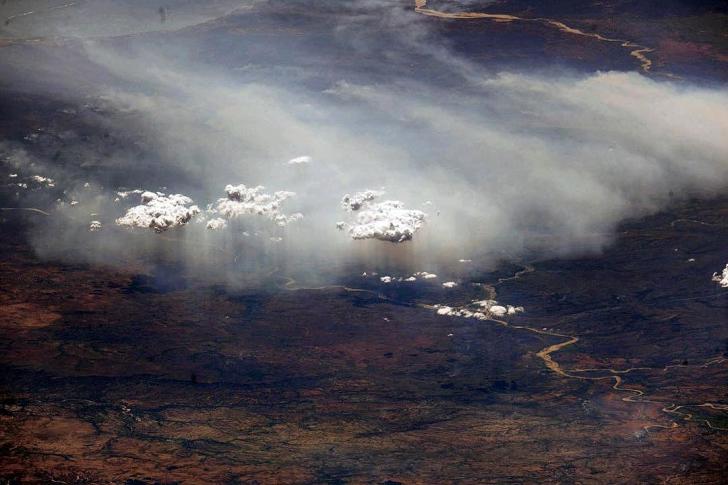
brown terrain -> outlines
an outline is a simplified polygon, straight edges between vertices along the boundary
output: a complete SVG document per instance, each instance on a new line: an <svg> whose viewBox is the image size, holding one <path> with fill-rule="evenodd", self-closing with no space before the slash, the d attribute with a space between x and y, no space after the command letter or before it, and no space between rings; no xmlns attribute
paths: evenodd
<svg viewBox="0 0 728 485"><path fill-rule="evenodd" d="M722 484L728 475L728 292L710 280L728 261L728 199L676 200L666 212L620 225L617 239L604 253L563 260L505 261L497 272L475 274L448 295L423 283L413 290L361 280L359 267L338 286L310 289L283 273L261 275L255 286L238 289L134 261L118 265L61 262L53 253L39 254L31 242L35 224L49 217L41 211L21 210L15 190L4 184L0 191L0 217L0 483L117 483L133 485L186 483L417 484L450 483L631 483ZM633 69L654 77L726 79L725 13L716 7L674 11L654 2L467 2L430 1L418 5L432 14L419 16L469 59L498 68L538 62L579 69ZM321 55L302 60L326 81L328 63L370 76L420 72L427 81L451 83L449 73L428 69L429 57L413 55L405 65L368 52L355 55L331 49L330 14L283 2L271 2L248 14L191 27L179 35L195 40L214 34L247 41L307 43ZM92 118L61 111L67 106L8 90L0 82L0 136L15 141L49 126L74 130L83 140L107 137ZM488 296L526 307L525 313L505 320L480 321L436 315L432 303L463 303ZM197 54L244 65L256 51L237 53L224 45ZM57 150L57 163L78 163L75 152ZM102 174L118 185L140 174ZM28 48L29 43L0 39L2 49ZM91 232L77 251L97 245ZM112 133L106 144L126 144ZM156 182L161 178L150 169L143 175ZM165 236L172 254L175 231ZM63 46L62 39L38 44ZM413 0L401 5L412 12Z"/></svg>
<svg viewBox="0 0 728 485"><path fill-rule="evenodd" d="M152 276L83 265L53 264L39 261L22 237L24 221L42 214L4 213L0 269L0 305L2 386L1 469L5 482L126 483L607 483L627 482L720 483L727 472L728 330L725 325L728 294L710 281L710 269L719 267L728 201L682 204L667 214L623 226L619 242L602 257L538 263L515 279L492 279L499 297L525 304L527 312L507 325L438 316L414 300L390 302L370 293L340 290L286 290L282 280L267 289L237 291L203 285L173 289L157 286Z"/></svg>

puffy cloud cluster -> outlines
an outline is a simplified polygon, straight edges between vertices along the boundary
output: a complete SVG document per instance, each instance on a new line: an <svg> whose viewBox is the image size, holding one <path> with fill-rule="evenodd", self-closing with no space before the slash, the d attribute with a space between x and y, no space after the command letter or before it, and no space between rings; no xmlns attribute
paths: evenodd
<svg viewBox="0 0 728 485"><path fill-rule="evenodd" d="M285 191L278 191L271 194L264 192L264 186L249 187L241 185L226 185L225 190L227 197L218 199L216 203L208 206L207 216L212 217L206 221L205 228L217 231L227 229L229 220L236 219L246 216L261 216L271 221L278 226L283 227L304 217L300 213L284 214L281 210L281 204L296 193ZM116 191L116 202L127 199L131 195L140 194L142 204L129 209L125 215L116 221L117 225L152 228L159 233L172 227L185 224L201 212L189 197L178 194L166 196L162 193L135 189ZM200 216L199 220L205 223L205 216Z"/></svg>
<svg viewBox="0 0 728 485"><path fill-rule="evenodd" d="M189 197L179 194L164 195L163 193L146 191L141 194L141 204L130 208L125 215L116 220L116 224L122 226L148 228L158 232L162 232L174 227L180 226L187 223L201 211Z"/></svg>
<svg viewBox="0 0 728 485"><path fill-rule="evenodd" d="M425 272L417 272L412 275L407 277L398 276L400 277L386 275L381 277L380 276L380 281L387 284L394 282L414 282L418 280L418 278L425 280L437 278L436 274ZM447 288L452 288L458 285L454 282L447 282L442 285ZM373 276L377 276L377 272L374 272L369 275ZM361 275L366 278L368 275L366 272Z"/></svg>
<svg viewBox="0 0 728 485"><path fill-rule="evenodd" d="M30 177L31 180L41 185L49 187L55 187L55 181L51 178L38 175L34 175Z"/></svg>
<svg viewBox="0 0 728 485"><path fill-rule="evenodd" d="M250 215L262 216L269 219L282 228L292 222L302 219L303 215L299 213L287 215L281 212L281 204L291 197L295 196L295 192L285 191L277 191L271 194L263 192L264 186L247 187L242 184L239 185L226 185L225 190L227 197L219 199L213 212L221 215L228 220ZM221 228L220 223L216 219L211 228L208 222L208 228L215 229Z"/></svg>
<svg viewBox="0 0 728 485"><path fill-rule="evenodd" d="M23 174L15 173L5 173L6 179L10 179L8 185L26 189L52 188L56 187L56 182L53 178L37 175L23 176ZM0 165L3 165L6 160L2 155L2 142L0 142ZM36 168L31 162L27 168L31 169ZM25 166L21 165L21 167L26 168Z"/></svg>
<svg viewBox="0 0 728 485"><path fill-rule="evenodd" d="M524 311L523 307L508 305L502 305L494 300L477 300L466 306L458 307L453 307L442 305L435 305L435 310L438 315L449 316L453 316L467 318L472 318L480 320L488 320L495 317L512 316Z"/></svg>
<svg viewBox="0 0 728 485"><path fill-rule="evenodd" d="M723 273L714 273L712 280L716 282L721 286L727 288L728 288L728 265L727 263L725 267L722 272Z"/></svg>

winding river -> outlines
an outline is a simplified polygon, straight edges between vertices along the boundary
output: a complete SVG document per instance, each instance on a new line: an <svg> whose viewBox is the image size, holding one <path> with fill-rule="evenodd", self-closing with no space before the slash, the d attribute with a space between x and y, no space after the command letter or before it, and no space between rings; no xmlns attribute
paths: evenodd
<svg viewBox="0 0 728 485"><path fill-rule="evenodd" d="M429 16L450 19L461 19L465 20L482 19L490 20L496 22L528 22L537 23L551 27L565 33L575 35L587 37L604 42L620 44L624 48L630 49L630 55L639 61L642 72L649 72L652 66L652 62L647 56L653 49L633 42L628 40L609 37L596 33L585 32L579 29L570 26L560 21L547 18L529 18L519 17L507 14L495 14L479 12L444 12L428 8L427 4L427 0L415 0L415 5L414 9L417 13Z"/></svg>

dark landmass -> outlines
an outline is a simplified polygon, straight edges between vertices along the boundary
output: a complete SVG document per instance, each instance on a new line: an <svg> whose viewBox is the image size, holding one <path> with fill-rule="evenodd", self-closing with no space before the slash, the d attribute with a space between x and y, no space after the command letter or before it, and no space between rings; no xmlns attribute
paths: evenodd
<svg viewBox="0 0 728 485"><path fill-rule="evenodd" d="M600 257L533 263L533 271L495 286L499 298L525 305L528 312L512 320L509 328L496 323L437 316L432 310L415 306L416 296L393 303L371 294L340 290L286 290L278 279L277 289L234 291L215 286L168 287L149 275L82 265L55 264L39 261L22 236L28 220L43 215L3 212L0 266L0 300L2 401L1 470L6 482L62 480L71 483L272 483L444 483L540 483L627 482L718 483L727 472L728 426L724 406L728 373L728 295L709 279L728 257L724 246L728 200L679 204L670 212L622 226L617 244ZM579 341L549 354L564 376L547 367L541 351L573 337ZM384 295L399 299L396 286Z"/></svg>
<svg viewBox="0 0 728 485"><path fill-rule="evenodd" d="M536 2L523 0L471 1L428 0L427 7L442 12L477 12L512 15L526 19L551 19L580 30L589 35L598 34L608 38L623 39L648 48L647 56L652 62L650 72L659 77L684 78L696 81L709 79L725 81L728 58L728 41L724 33L728 27L728 8L724 2L707 1L638 1L632 0ZM480 51L480 55L506 65L509 55L516 67L525 57L544 66L558 64L580 68L601 64L600 70L639 68L639 62L617 43L604 42L594 38L565 33L539 23L519 22L495 22L481 19L463 20L444 20L448 34L464 40L455 43L466 52ZM473 47L474 43L480 46L482 50Z"/></svg>
<svg viewBox="0 0 728 485"><path fill-rule="evenodd" d="M648 483L721 484L728 475L728 292L710 280L728 261L728 199L677 201L660 214L620 225L616 242L602 254L562 260L505 261L496 272L472 274L456 290L444 292L439 283L383 286L352 269L343 286L313 290L281 273L267 274L256 286L239 289L194 278L172 278L175 268L130 263L126 267L64 262L37 254L31 242L37 221L48 217L37 211L15 210L29 201L47 210L61 194L45 189L21 196L2 178L0 210L0 483L356 483L403 484L462 483ZM430 69L427 55L416 52L406 61L384 57L388 36L365 17L355 31L381 37L382 52L344 52L332 41L340 12L334 1L311 8L308 2L269 2L176 32L179 43L198 46L189 56L231 66L278 61L271 54L303 43L319 54L299 61L318 74L304 82L325 87L344 73L375 80L416 74L431 83L454 83L450 73ZM650 48L650 75L680 77L713 84L726 79L725 10L723 2L467 2L431 1L428 7L444 11L490 12L558 20L579 29L630 40ZM95 115L96 104L71 112L62 92L56 98L29 93L52 85L52 78L28 79L26 93L16 83L24 74L19 70L0 79L0 136L54 162L59 174L66 165L94 182L113 186L164 182L164 165L140 164L139 172L104 165L118 147L146 162L153 158L142 133L119 132ZM454 49L496 71L525 64L534 69L639 70L641 64L621 45L568 34L541 23L426 18L413 13L413 19L437 23L437 31ZM527 311L503 323L439 316L425 304L463 302L488 296L490 288L500 301L524 306ZM12 50L42 61L44 49L74 52L73 43L57 38L32 41L0 38L0 60ZM170 33L151 33L106 41L142 45ZM84 144L104 146L107 151L78 165ZM325 67L336 62L336 77ZM256 52L257 41L269 47Z"/></svg>

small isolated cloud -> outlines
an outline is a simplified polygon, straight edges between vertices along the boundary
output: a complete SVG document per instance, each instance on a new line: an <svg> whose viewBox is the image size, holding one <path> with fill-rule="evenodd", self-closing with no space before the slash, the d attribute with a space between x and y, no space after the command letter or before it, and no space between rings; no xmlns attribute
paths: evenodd
<svg viewBox="0 0 728 485"><path fill-rule="evenodd" d="M118 191L116 193L117 197L115 198L115 202L126 199L131 195L144 193L146 191L144 191L140 189L132 189L134 190Z"/></svg>
<svg viewBox="0 0 728 485"><path fill-rule="evenodd" d="M423 279L432 279L437 278L437 275L433 273L423 272L417 272L414 275L415 277L419 277Z"/></svg>
<svg viewBox="0 0 728 485"><path fill-rule="evenodd" d="M209 220L206 225L206 228L212 230L221 230L226 228L227 226L227 222L225 219L221 218L216 218Z"/></svg>
<svg viewBox="0 0 728 485"><path fill-rule="evenodd" d="M726 266L720 274L718 273L714 273L712 280L716 282L721 286L725 288L728 288L728 264L726 264Z"/></svg>
<svg viewBox="0 0 728 485"><path fill-rule="evenodd" d="M157 232L162 232L174 227L186 224L201 211L189 197L179 194L163 195L165 194L148 191L141 194L141 204L130 208L125 215L116 220L116 225L131 227L149 228Z"/></svg>
<svg viewBox="0 0 728 485"><path fill-rule="evenodd" d="M291 159L286 163L289 165L305 165L310 163L312 159L310 156L301 156Z"/></svg>

